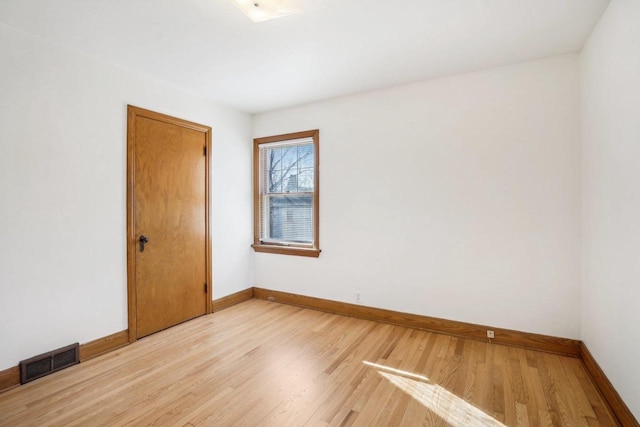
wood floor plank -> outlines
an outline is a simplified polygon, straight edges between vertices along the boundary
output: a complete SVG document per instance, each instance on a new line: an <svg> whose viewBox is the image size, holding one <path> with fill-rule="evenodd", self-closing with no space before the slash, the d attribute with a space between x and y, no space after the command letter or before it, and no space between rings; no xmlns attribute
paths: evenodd
<svg viewBox="0 0 640 427"><path fill-rule="evenodd" d="M569 382L569 387L571 388L571 392L575 399L578 412L578 415L582 417L592 418L596 418L594 411L584 391L574 368L582 366L579 360L570 360L568 358L560 360L563 368L565 370L566 376Z"/></svg>
<svg viewBox="0 0 640 427"><path fill-rule="evenodd" d="M129 426L146 425L173 426L343 426L406 425L456 427L465 425L494 426L615 426L615 420L578 359L449 336L254 299L141 339L123 348L0 394L0 426Z"/></svg>

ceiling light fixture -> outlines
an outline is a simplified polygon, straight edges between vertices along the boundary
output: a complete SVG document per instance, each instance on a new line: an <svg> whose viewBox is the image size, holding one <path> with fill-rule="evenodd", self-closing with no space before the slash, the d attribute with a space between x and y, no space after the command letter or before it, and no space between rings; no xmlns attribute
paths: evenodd
<svg viewBox="0 0 640 427"><path fill-rule="evenodd" d="M252 21L257 23L290 15L303 12L302 11L295 2L295 0L232 0Z"/></svg>

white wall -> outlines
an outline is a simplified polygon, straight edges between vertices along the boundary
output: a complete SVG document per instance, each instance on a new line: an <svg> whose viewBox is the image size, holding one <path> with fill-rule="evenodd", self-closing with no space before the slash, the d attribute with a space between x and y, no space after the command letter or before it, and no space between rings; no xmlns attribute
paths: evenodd
<svg viewBox="0 0 640 427"><path fill-rule="evenodd" d="M507 67L451 77L321 102L254 116L254 137L319 128L321 173L320 238L322 253L318 259L268 254L255 254L255 286L353 303L356 290L362 291L364 305L579 339L580 221L580 108L578 55L568 55Z"/></svg>
<svg viewBox="0 0 640 427"><path fill-rule="evenodd" d="M590 38L582 54L583 132L584 149L583 168L583 238L584 242L583 259L582 322L583 340L636 417L640 420L640 193L639 189L640 181L640 3L636 0L613 0Z"/></svg>
<svg viewBox="0 0 640 427"><path fill-rule="evenodd" d="M209 125L213 130L212 183L212 233L214 280L214 296L219 297L252 286L251 257L251 169L250 120L248 115L212 105L209 101L33 37L4 25L0 26L0 230L0 370L16 365L22 359L74 342L86 342L127 328L125 231L126 227L126 105L131 104Z"/></svg>

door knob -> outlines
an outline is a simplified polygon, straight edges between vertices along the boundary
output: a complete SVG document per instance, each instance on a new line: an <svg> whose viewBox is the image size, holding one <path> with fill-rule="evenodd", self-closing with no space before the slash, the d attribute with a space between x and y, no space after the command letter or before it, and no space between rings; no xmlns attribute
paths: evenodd
<svg viewBox="0 0 640 427"><path fill-rule="evenodd" d="M148 238L146 236L142 235L139 238L140 248L140 252L144 252L145 244L149 242Z"/></svg>

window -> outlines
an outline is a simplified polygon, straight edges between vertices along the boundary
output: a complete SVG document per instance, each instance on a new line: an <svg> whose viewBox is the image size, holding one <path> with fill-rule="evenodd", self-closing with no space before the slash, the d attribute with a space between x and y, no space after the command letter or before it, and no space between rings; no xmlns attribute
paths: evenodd
<svg viewBox="0 0 640 427"><path fill-rule="evenodd" d="M318 164L319 130L301 132L254 139L254 242L253 247L256 252L261 252L318 257L320 252L318 235L319 229L318 215L319 211L319 176Z"/></svg>

